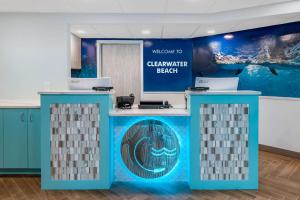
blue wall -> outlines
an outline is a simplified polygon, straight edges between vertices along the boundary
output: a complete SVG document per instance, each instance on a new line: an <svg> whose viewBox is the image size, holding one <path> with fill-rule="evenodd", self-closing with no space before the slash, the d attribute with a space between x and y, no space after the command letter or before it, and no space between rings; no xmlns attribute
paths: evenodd
<svg viewBox="0 0 300 200"><path fill-rule="evenodd" d="M183 91L189 86L194 84L195 77L199 76L218 77L230 77L237 76L240 78L239 89L256 90L261 91L264 96L300 97L300 22L286 24L273 26L230 33L233 38L225 39L225 34L184 40L176 39L162 39L144 40L144 91ZM96 39L82 39L82 72L72 70L72 77L96 77ZM180 61L189 63L184 67L178 66L178 73L157 73L157 67L147 65L147 61L159 61L163 62L174 61ZM152 53L156 49L165 50L175 50L174 53ZM180 54L177 50L183 50ZM175 68L173 64L171 68Z"/></svg>
<svg viewBox="0 0 300 200"><path fill-rule="evenodd" d="M191 71L192 67L192 41L188 39L189 40L169 39L170 40L162 39L157 39L155 40L145 40L144 43L144 92L156 92L163 91L172 92L170 91L177 92L183 91L192 84L192 75Z"/></svg>

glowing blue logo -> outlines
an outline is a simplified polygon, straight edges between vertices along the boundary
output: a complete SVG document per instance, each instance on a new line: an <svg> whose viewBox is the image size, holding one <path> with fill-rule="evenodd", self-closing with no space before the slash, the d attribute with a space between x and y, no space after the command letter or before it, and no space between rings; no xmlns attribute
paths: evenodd
<svg viewBox="0 0 300 200"><path fill-rule="evenodd" d="M176 135L173 130L161 121L150 119L152 120L144 120L137 123L130 127L122 139L121 148L121 152L122 158L126 166L131 172L140 177L149 179L161 177L165 175L172 170L177 163L180 151L179 143Z"/></svg>

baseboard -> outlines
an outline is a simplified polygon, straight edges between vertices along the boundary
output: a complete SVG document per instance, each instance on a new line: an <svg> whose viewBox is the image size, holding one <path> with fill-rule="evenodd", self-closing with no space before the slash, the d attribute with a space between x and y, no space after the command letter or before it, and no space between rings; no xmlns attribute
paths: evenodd
<svg viewBox="0 0 300 200"><path fill-rule="evenodd" d="M3 175L40 175L41 171L40 169L26 169L28 168L24 169L11 169L11 168L9 169L5 168L7 169L0 168L0 173L1 177Z"/></svg>
<svg viewBox="0 0 300 200"><path fill-rule="evenodd" d="M281 155L295 158L300 159L300 152L296 152L292 151L279 148L265 145L260 144L259 146L259 150L273 153Z"/></svg>

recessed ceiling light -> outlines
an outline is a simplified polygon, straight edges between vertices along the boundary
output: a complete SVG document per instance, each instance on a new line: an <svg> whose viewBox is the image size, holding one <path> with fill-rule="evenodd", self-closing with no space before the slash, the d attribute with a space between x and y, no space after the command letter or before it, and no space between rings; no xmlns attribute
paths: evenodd
<svg viewBox="0 0 300 200"><path fill-rule="evenodd" d="M234 38L234 35L232 34L226 34L225 36L224 34L224 39L229 40Z"/></svg>
<svg viewBox="0 0 300 200"><path fill-rule="evenodd" d="M141 32L142 34L147 35L151 34L151 31L148 29L143 29Z"/></svg>
<svg viewBox="0 0 300 200"><path fill-rule="evenodd" d="M77 30L76 33L79 34L84 34L87 33L83 30Z"/></svg>
<svg viewBox="0 0 300 200"><path fill-rule="evenodd" d="M208 30L207 33L210 34L215 34L217 32L214 30Z"/></svg>

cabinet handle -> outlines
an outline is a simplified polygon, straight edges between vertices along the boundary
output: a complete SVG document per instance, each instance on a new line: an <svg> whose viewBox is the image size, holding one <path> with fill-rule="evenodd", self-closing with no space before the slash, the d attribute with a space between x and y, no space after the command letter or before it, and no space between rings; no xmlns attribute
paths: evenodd
<svg viewBox="0 0 300 200"><path fill-rule="evenodd" d="M30 122L33 122L33 116L34 115L30 114Z"/></svg>
<svg viewBox="0 0 300 200"><path fill-rule="evenodd" d="M20 119L21 117L21 121L24 122L25 120L25 115L26 114L22 113Z"/></svg>

